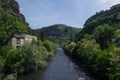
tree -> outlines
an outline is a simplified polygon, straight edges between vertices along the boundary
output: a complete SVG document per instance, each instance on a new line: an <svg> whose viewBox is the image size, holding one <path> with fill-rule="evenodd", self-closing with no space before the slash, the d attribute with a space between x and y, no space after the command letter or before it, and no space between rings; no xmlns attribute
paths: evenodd
<svg viewBox="0 0 120 80"><path fill-rule="evenodd" d="M113 28L109 25L107 24L103 24L105 25L102 25L96 28L95 33L94 31L94 36L98 44L99 43L101 47L101 49L107 48L110 44L111 40L114 36L114 32Z"/></svg>
<svg viewBox="0 0 120 80"><path fill-rule="evenodd" d="M40 32L40 37L41 41L44 41L45 39L45 35L43 31Z"/></svg>

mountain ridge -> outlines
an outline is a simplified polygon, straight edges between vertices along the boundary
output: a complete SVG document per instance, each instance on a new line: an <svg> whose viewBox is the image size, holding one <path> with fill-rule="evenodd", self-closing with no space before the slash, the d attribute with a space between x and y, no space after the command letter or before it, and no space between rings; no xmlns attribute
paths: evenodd
<svg viewBox="0 0 120 80"><path fill-rule="evenodd" d="M89 18L88 19L85 23L83 29L83 33L85 33L90 34L94 32L92 31L96 30L94 29L101 25L107 24L112 26L115 27L114 23L115 24L119 24L120 19L119 21L120 16L119 18L120 14L120 4L118 4L113 6L110 8L111 9L105 11L103 10L97 13Z"/></svg>
<svg viewBox="0 0 120 80"><path fill-rule="evenodd" d="M71 35L71 37L74 37L76 33L78 33L81 30L80 28L75 28L75 27L68 26L64 24L54 24L54 25L51 25L47 27L44 27L40 29L37 29L35 30L38 33L39 36L42 31L45 34L45 36L47 36L47 37L52 37L54 39L56 38L56 39L62 39L66 41L69 41ZM63 38L64 38L64 39ZM66 40L65 39L66 39Z"/></svg>
<svg viewBox="0 0 120 80"><path fill-rule="evenodd" d="M100 12L96 12L96 14L87 19L84 25L85 27L86 25L86 24L96 19L102 18L108 16L118 13L120 13L120 4L116 4L118 5L113 5L112 8L111 6L109 10L101 10Z"/></svg>

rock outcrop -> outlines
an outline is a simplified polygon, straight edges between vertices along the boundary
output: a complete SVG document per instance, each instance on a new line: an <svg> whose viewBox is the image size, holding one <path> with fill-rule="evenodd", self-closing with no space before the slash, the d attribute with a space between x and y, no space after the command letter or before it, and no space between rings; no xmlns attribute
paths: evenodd
<svg viewBox="0 0 120 80"><path fill-rule="evenodd" d="M21 19L25 21L25 19L24 15L20 13L19 6L18 2L14 0L0 0L0 7L4 9L2 10L4 10L9 13L20 18Z"/></svg>
<svg viewBox="0 0 120 80"><path fill-rule="evenodd" d="M120 13L120 4L116 4L118 5L115 5L109 8L111 9L107 10L102 10L99 12L98 12L94 15L89 18L84 25L84 26L88 23L96 19L102 18L108 16L115 14Z"/></svg>

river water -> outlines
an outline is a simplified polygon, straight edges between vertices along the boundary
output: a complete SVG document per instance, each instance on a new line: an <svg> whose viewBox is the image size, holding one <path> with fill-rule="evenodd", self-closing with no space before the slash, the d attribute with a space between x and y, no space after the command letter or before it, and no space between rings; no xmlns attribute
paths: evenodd
<svg viewBox="0 0 120 80"><path fill-rule="evenodd" d="M76 64L76 62L68 57L68 56L65 55L63 50L62 48L58 48L57 51L57 53L51 61L48 66L45 70L41 72L42 71L35 72L37 73L32 73L21 77L19 80L95 80L93 79L89 76L85 70L84 66L82 66L82 64L78 66L78 64Z"/></svg>

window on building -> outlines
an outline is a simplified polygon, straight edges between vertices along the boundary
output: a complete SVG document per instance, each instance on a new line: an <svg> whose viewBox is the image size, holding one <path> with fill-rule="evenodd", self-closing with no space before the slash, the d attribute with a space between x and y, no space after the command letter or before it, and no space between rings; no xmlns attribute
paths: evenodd
<svg viewBox="0 0 120 80"><path fill-rule="evenodd" d="M32 41L35 41L34 37L33 39L32 37Z"/></svg>
<svg viewBox="0 0 120 80"><path fill-rule="evenodd" d="M17 38L17 44L20 44L20 38Z"/></svg>
<svg viewBox="0 0 120 80"><path fill-rule="evenodd" d="M16 46L17 49L20 49L20 46Z"/></svg>

